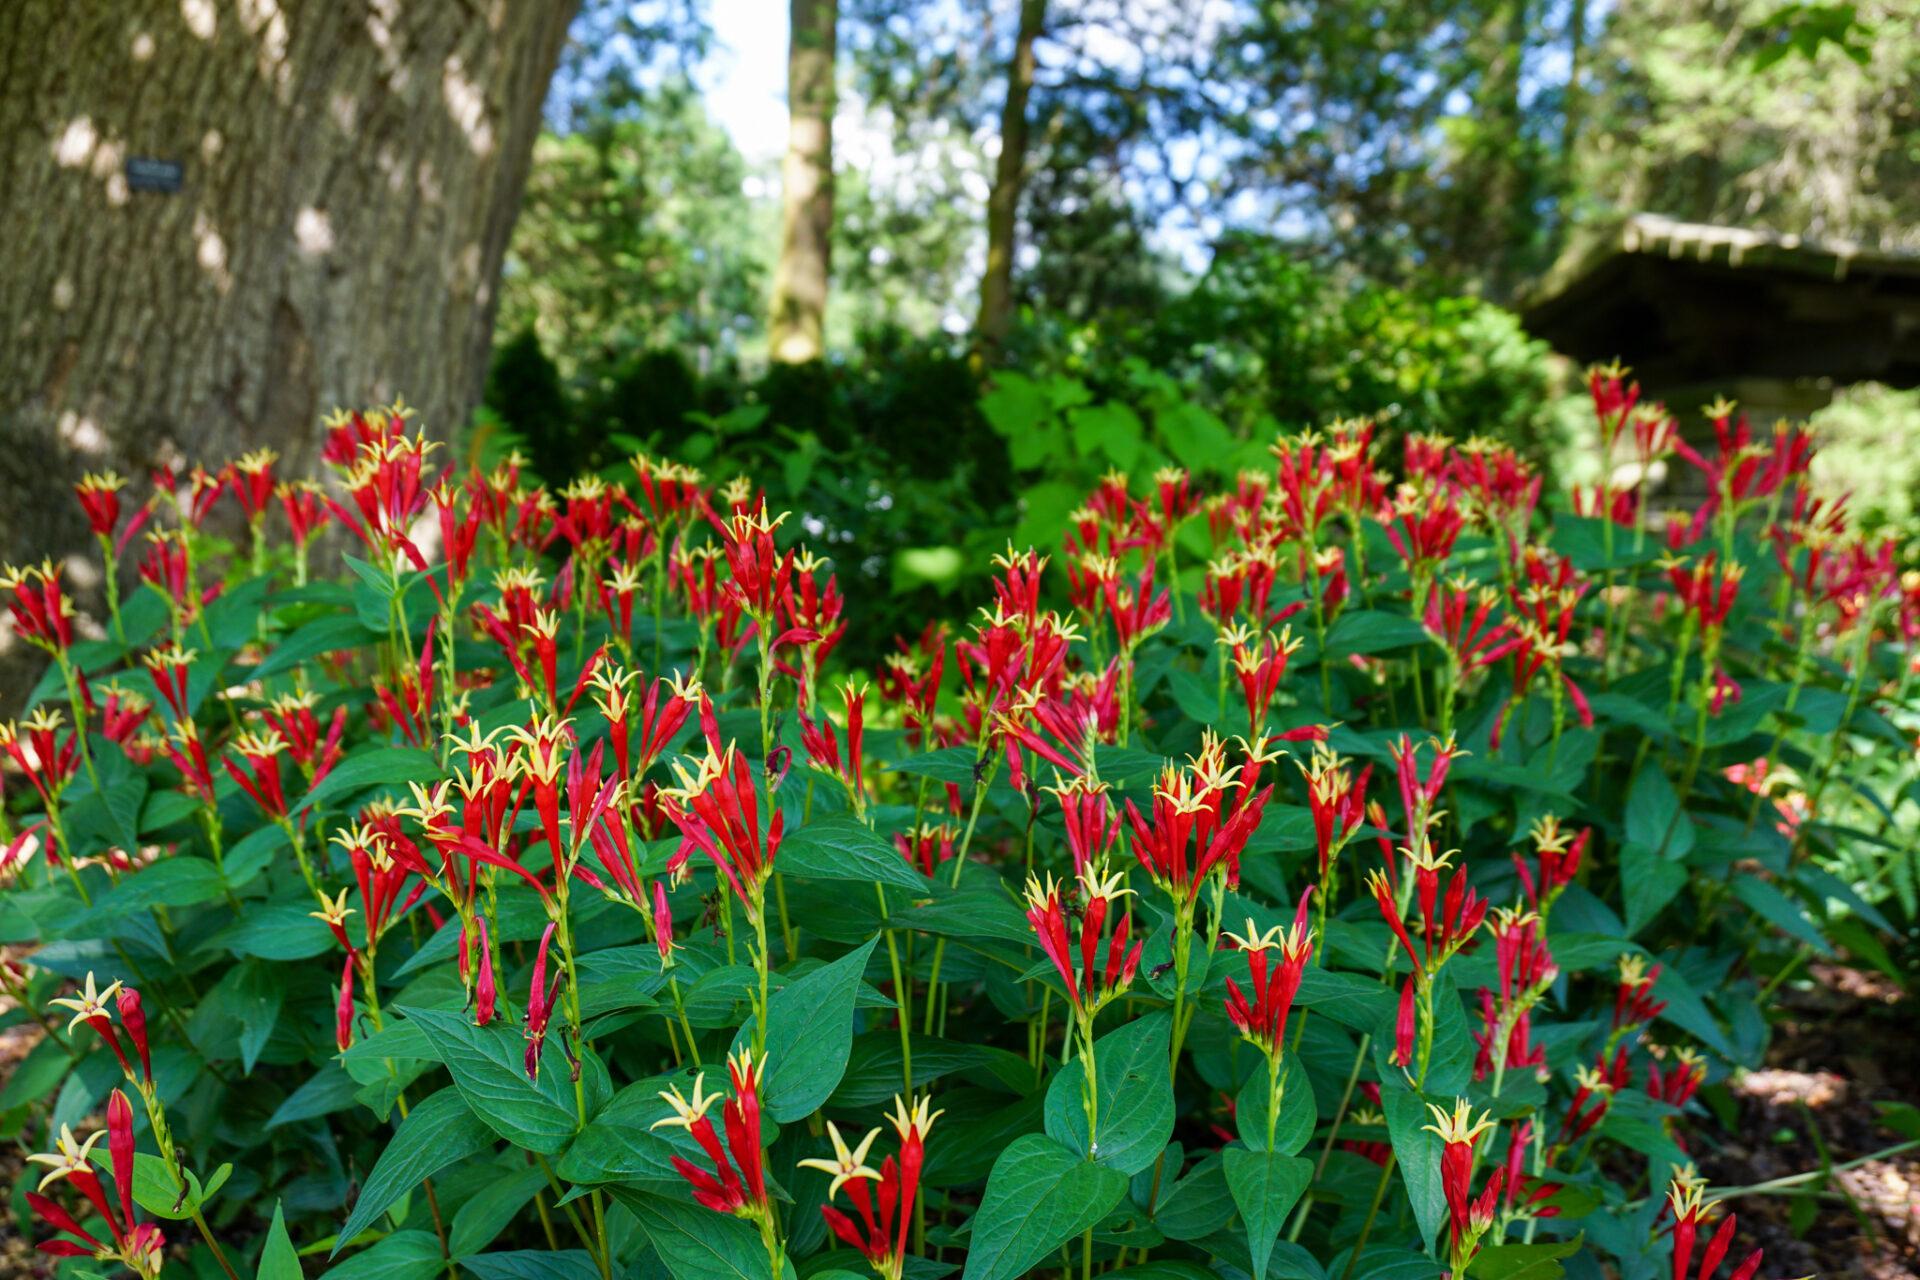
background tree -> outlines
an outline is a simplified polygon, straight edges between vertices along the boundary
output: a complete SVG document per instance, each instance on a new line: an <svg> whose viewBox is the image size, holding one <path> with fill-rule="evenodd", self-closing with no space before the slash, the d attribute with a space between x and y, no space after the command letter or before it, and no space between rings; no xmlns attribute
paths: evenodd
<svg viewBox="0 0 1920 1280"><path fill-rule="evenodd" d="M824 324L830 277L834 187L832 129L836 98L838 0L791 0L788 69L789 139L782 171L782 209L780 251L775 269L769 345L774 361L792 364L818 359L824 351Z"/></svg>
<svg viewBox="0 0 1920 1280"><path fill-rule="evenodd" d="M546 93L575 0L529 0L498 6L419 0L389 11L310 0L263 6L192 0L175 6L19 0L0 11L1 235L11 259L0 292L0 559L63 554L86 537L69 489L82 472L111 467L138 472L173 456L212 462L267 445L306 470L327 408L406 396L436 432L463 421L481 390L497 297L496 284ZM147 159L178 165L178 190L145 191L129 179Z"/></svg>

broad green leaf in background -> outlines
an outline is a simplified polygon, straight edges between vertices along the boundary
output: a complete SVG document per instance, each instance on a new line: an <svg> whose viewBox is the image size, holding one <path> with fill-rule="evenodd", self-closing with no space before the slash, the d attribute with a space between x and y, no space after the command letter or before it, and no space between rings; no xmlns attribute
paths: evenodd
<svg viewBox="0 0 1920 1280"><path fill-rule="evenodd" d="M1388 1077L1381 1082L1382 1103L1393 1151L1425 1245L1430 1250L1448 1214L1440 1177L1439 1163L1443 1145L1437 1135L1424 1128L1433 1122L1425 1099L1402 1081Z"/></svg>
<svg viewBox="0 0 1920 1280"><path fill-rule="evenodd" d="M430 1231L405 1230L383 1238L364 1251L342 1261L326 1272L322 1280L428 1280L443 1273L446 1265L437 1240Z"/></svg>
<svg viewBox="0 0 1920 1280"><path fill-rule="evenodd" d="M1313 1176L1313 1161L1303 1158L1229 1146L1223 1153L1225 1176L1248 1236L1255 1280L1265 1280L1271 1249L1287 1218Z"/></svg>
<svg viewBox="0 0 1920 1280"><path fill-rule="evenodd" d="M882 883L917 893L926 892L927 879L903 859L895 847L864 824L849 817L827 817L806 824L783 840L779 850L779 869L782 875L801 879Z"/></svg>
<svg viewBox="0 0 1920 1280"><path fill-rule="evenodd" d="M744 1220L715 1213L680 1200L615 1186L612 1194L633 1213L674 1280L769 1280L770 1262L758 1232Z"/></svg>
<svg viewBox="0 0 1920 1280"><path fill-rule="evenodd" d="M1026 1134L1009 1145L995 1161L971 1227L963 1280L1013 1280L1100 1221L1118 1204L1127 1191L1128 1178L1116 1169L1094 1163L1043 1134Z"/></svg>
<svg viewBox="0 0 1920 1280"><path fill-rule="evenodd" d="M519 1034L497 1021L486 1027L474 1026L462 1012L408 1008L396 1010L423 1032L439 1059L445 1063L471 1113L508 1141L546 1156L561 1151L576 1131L578 1120L571 1084L567 1081L564 1067L556 1070L553 1062L544 1064L538 1083L527 1080L523 1060L525 1042ZM555 1051L548 1056L559 1062L561 1056Z"/></svg>
<svg viewBox="0 0 1920 1280"><path fill-rule="evenodd" d="M1175 1118L1174 1101L1167 1066L1170 1051L1171 1015L1159 1011L1122 1026L1095 1041L1096 1077L1099 1093L1097 1149L1091 1159L1129 1176L1152 1165L1171 1137ZM1044 1114L1046 1134L1067 1148L1085 1157L1088 1151L1087 1120L1082 1099L1085 1079L1084 1063L1077 1058L1057 1072L1048 1090Z"/></svg>
<svg viewBox="0 0 1920 1280"><path fill-rule="evenodd" d="M273 1216L256 1270L256 1280L303 1280L304 1274L300 1260L286 1229L281 1203L276 1201Z"/></svg>
<svg viewBox="0 0 1920 1280"><path fill-rule="evenodd" d="M413 1107L376 1162L335 1242L334 1254L347 1245L402 1196L445 1167L490 1148L496 1139L492 1130L472 1113L457 1088L444 1088Z"/></svg>
<svg viewBox="0 0 1920 1280"><path fill-rule="evenodd" d="M844 1074L851 1051L855 1005L861 981L878 939L874 938L846 956L794 980L770 997L766 1041L767 1063L761 1107L777 1123L789 1123L811 1114L832 1094ZM736 1049L751 1044L751 1023L736 1038Z"/></svg>

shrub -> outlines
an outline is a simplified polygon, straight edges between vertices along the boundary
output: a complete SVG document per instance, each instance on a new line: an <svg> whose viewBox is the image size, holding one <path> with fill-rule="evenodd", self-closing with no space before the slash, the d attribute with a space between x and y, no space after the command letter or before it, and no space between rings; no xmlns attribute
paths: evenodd
<svg viewBox="0 0 1920 1280"><path fill-rule="evenodd" d="M1628 1279L1689 1270L1706 1211L1695 1128L1731 1070L1763 1052L1766 995L1837 940L1871 957L1883 893L1827 869L1836 854L1886 841L1842 821L1878 741L1903 743L1916 612L1887 544L1848 536L1842 509L1806 492L1807 441L1715 411L1716 446L1696 451L1614 371L1594 373L1595 411L1610 448L1681 457L1708 477L1706 504L1660 527L1631 488L1542 511L1540 477L1508 447L1413 436L1390 488L1368 423L1277 440L1269 467L1207 490L1143 438L1133 470L1102 477L1066 522L1063 561L1009 548L973 625L910 634L863 678L846 665L840 584L808 544L813 517L775 515L752 489L639 455L626 483L532 489L512 465L447 476L398 410L342 415L328 432L329 488L277 483L271 454L156 483L136 510L111 476L81 486L108 568L143 527L142 590L85 639L53 565L6 574L16 635L52 657L29 715L0 736L16 777L4 841L7 1017L46 1029L0 1093L0 1110L50 1171L23 1206L45 1251L155 1273L368 1278L844 1275L1014 1277L1057 1267L1155 1277L1593 1274L1597 1257ZM252 542L223 567L198 529L222 503L238 503ZM310 539L328 521L354 542L341 577L309 576ZM1703 1276L1728 1252L1732 1215L1704 1248ZM105 1148L72 1138L105 1108Z"/></svg>

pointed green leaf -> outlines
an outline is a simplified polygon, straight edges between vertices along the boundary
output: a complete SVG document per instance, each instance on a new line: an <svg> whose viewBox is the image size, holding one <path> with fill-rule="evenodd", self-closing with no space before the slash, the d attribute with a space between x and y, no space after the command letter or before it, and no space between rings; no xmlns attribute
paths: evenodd
<svg viewBox="0 0 1920 1280"><path fill-rule="evenodd" d="M766 1040L767 1076L761 1106L771 1118L782 1125L802 1118L819 1108L833 1092L844 1075L851 1052L854 1011L861 980L878 939L874 938L844 957L795 980L770 997ZM752 1025L750 1021L735 1040L736 1050L751 1045Z"/></svg>
<svg viewBox="0 0 1920 1280"><path fill-rule="evenodd" d="M303 1280L303 1268L285 1226L281 1202L276 1201L274 1213L256 1271L256 1280Z"/></svg>
<svg viewBox="0 0 1920 1280"><path fill-rule="evenodd" d="M1124 1197L1129 1180L1116 1169L1093 1163L1053 1139L1039 1134L1026 1134L1009 1145L995 1161L972 1225L963 1280L1013 1280L1103 1219Z"/></svg>
<svg viewBox="0 0 1920 1280"><path fill-rule="evenodd" d="M1264 1280L1273 1246L1287 1218L1313 1176L1312 1160L1269 1152L1230 1147L1223 1152L1226 1181L1247 1233L1255 1280Z"/></svg>
<svg viewBox="0 0 1920 1280"><path fill-rule="evenodd" d="M1170 1051L1171 1018L1164 1011L1130 1022L1095 1041L1095 1074L1099 1092L1095 1161L1129 1176L1152 1165L1171 1139L1175 1116L1168 1062ZM1085 1064L1077 1058L1058 1072L1048 1090L1044 1115L1046 1134L1082 1157L1088 1153L1087 1119L1084 1106Z"/></svg>
<svg viewBox="0 0 1920 1280"><path fill-rule="evenodd" d="M441 1169L492 1147L495 1133L472 1113L457 1088L444 1088L412 1108L377 1161L336 1240L334 1253L353 1240L401 1197Z"/></svg>
<svg viewBox="0 0 1920 1280"><path fill-rule="evenodd" d="M557 1155L574 1135L578 1122L574 1096L561 1055L551 1042L537 1082L529 1080L524 1068L524 1039L498 1020L486 1027L473 1026L460 1011L402 1009L401 1013L419 1029L452 1076L455 1085L471 1112L507 1141L544 1155Z"/></svg>

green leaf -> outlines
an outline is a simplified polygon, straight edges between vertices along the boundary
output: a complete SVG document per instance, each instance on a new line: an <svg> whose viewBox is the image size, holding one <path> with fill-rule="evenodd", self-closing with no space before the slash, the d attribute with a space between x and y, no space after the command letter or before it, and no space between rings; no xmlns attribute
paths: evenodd
<svg viewBox="0 0 1920 1280"><path fill-rule="evenodd" d="M537 1166L527 1166L495 1177L474 1194L454 1215L449 1232L449 1250L457 1257L475 1253L489 1245L513 1220L544 1184L544 1173Z"/></svg>
<svg viewBox="0 0 1920 1280"><path fill-rule="evenodd" d="M327 952L336 945L326 926L310 914L311 902L296 904L271 904L249 900L243 907L238 919L209 938L203 945L205 950L224 950L236 956L251 956L273 961L292 961L309 959Z"/></svg>
<svg viewBox="0 0 1920 1280"><path fill-rule="evenodd" d="M1484 1248L1467 1267L1467 1275L1474 1280L1555 1280L1565 1273L1560 1261L1578 1254L1584 1237L1577 1237L1573 1240L1530 1244L1503 1244Z"/></svg>
<svg viewBox="0 0 1920 1280"><path fill-rule="evenodd" d="M786 837L780 845L777 868L782 875L800 879L881 883L916 893L926 893L928 883L918 870L907 863L894 846L865 825L849 817L831 817L811 822Z"/></svg>
<svg viewBox="0 0 1920 1280"><path fill-rule="evenodd" d="M122 879L96 901L86 918L86 927L91 930L103 930L112 923L132 915L150 913L156 906L187 907L218 899L224 892L224 885L213 863L209 860L185 856L174 856L159 860Z"/></svg>
<svg viewBox="0 0 1920 1280"><path fill-rule="evenodd" d="M1752 910L1783 931L1807 944L1822 955L1831 956L1832 950L1825 938L1808 918L1800 905L1788 898L1770 882L1749 874L1738 874L1733 877L1732 885L1735 895Z"/></svg>
<svg viewBox="0 0 1920 1280"><path fill-rule="evenodd" d="M1092 1160L1129 1176L1152 1165L1172 1136L1175 1112L1168 1062L1170 1051L1171 1015L1159 1011L1131 1022L1099 1038L1094 1046L1098 1100L1097 1149ZM1044 1116L1047 1135L1084 1158L1088 1152L1087 1119L1083 1102L1085 1063L1077 1058L1057 1073L1047 1093Z"/></svg>
<svg viewBox="0 0 1920 1280"><path fill-rule="evenodd" d="M304 1274L299 1257L286 1230L281 1203L276 1201L273 1216L256 1270L256 1280L303 1280Z"/></svg>
<svg viewBox="0 0 1920 1280"><path fill-rule="evenodd" d="M1424 1128L1432 1122L1425 1099L1402 1081L1389 1077L1381 1081L1382 1102L1390 1139L1425 1247L1430 1249L1448 1215L1440 1175L1441 1142L1438 1136Z"/></svg>
<svg viewBox="0 0 1920 1280"><path fill-rule="evenodd" d="M1684 864L1658 857L1650 846L1631 841L1621 849L1621 874L1626 926L1629 936L1636 934L1670 904L1687 881L1687 873Z"/></svg>
<svg viewBox="0 0 1920 1280"><path fill-rule="evenodd" d="M1430 638L1424 626L1417 620L1404 615L1368 610L1350 610L1340 616L1328 632L1326 658L1331 660L1356 655L1367 655L1428 644Z"/></svg>
<svg viewBox="0 0 1920 1280"><path fill-rule="evenodd" d="M660 1256L668 1274L678 1280L769 1280L770 1262L758 1232L744 1220L702 1209L692 1204L615 1185L611 1193L632 1212Z"/></svg>
<svg viewBox="0 0 1920 1280"><path fill-rule="evenodd" d="M1625 822L1625 836L1628 843L1636 843L1671 860L1682 860L1693 845L1692 823L1682 814L1679 799L1672 785L1656 760L1647 760L1635 775L1629 790Z"/></svg>
<svg viewBox="0 0 1920 1280"><path fill-rule="evenodd" d="M203 1189L201 1182L191 1170L186 1171L188 1186L184 1196L180 1191L166 1163L157 1155L137 1153L133 1181L134 1199L141 1208L159 1217L177 1221L190 1218L193 1212L211 1198L212 1192ZM226 1173L217 1173L214 1191L224 1181ZM221 1167L230 1173L230 1166Z"/></svg>
<svg viewBox="0 0 1920 1280"><path fill-rule="evenodd" d="M796 979L770 997L766 1038L767 1076L761 1107L775 1122L785 1124L805 1117L821 1106L839 1084L848 1063L852 1045L854 1010L861 980L878 939L874 938L844 957ZM751 1023L736 1038L736 1049L751 1043Z"/></svg>
<svg viewBox="0 0 1920 1280"><path fill-rule="evenodd" d="M1047 1136L1029 1133L1015 1140L996 1159L972 1223L963 1280L1013 1280L1103 1219L1125 1196L1129 1179L1115 1168L1093 1163Z"/></svg>
<svg viewBox="0 0 1920 1280"><path fill-rule="evenodd" d="M331 614L321 617L302 626L284 639L252 672L253 679L263 679L288 670L311 658L345 649L361 648L384 640L386 634L369 629L354 615Z"/></svg>
<svg viewBox="0 0 1920 1280"><path fill-rule="evenodd" d="M409 1230L395 1233L378 1241L365 1251L331 1268L322 1280L429 1280L443 1272L445 1265L437 1239L430 1231Z"/></svg>
<svg viewBox="0 0 1920 1280"><path fill-rule="evenodd" d="M1265 1280L1269 1259L1279 1232L1313 1175L1313 1161L1298 1157L1228 1146L1223 1155L1226 1180L1248 1235L1255 1280Z"/></svg>
<svg viewBox="0 0 1920 1280"><path fill-rule="evenodd" d="M49 1037L42 1037L16 1065L0 1090L0 1114L45 1098L59 1087L75 1063L65 1047Z"/></svg>
<svg viewBox="0 0 1920 1280"><path fill-rule="evenodd" d="M491 1128L475 1116L456 1088L443 1088L414 1106L378 1159L336 1241L333 1253L352 1241L395 1202L442 1168L491 1148L495 1139Z"/></svg>
<svg viewBox="0 0 1920 1280"><path fill-rule="evenodd" d="M1317 1119L1317 1111L1310 1082L1298 1055L1289 1055L1283 1063L1283 1092L1279 1118L1274 1130L1272 1151L1284 1155L1296 1154L1310 1142ZM1242 1085L1235 1103L1236 1128L1241 1139L1250 1150L1264 1151L1268 1149L1267 1119L1270 1084L1263 1059Z"/></svg>
<svg viewBox="0 0 1920 1280"><path fill-rule="evenodd" d="M460 1266L481 1280L598 1280L599 1272L591 1256L583 1248L556 1251L536 1250L510 1251L460 1257Z"/></svg>
<svg viewBox="0 0 1920 1280"><path fill-rule="evenodd" d="M528 1081L523 1062L525 1042L521 1036L497 1020L486 1027L474 1026L462 1012L408 1008L397 1010L420 1031L452 1075L455 1086L473 1114L509 1142L546 1156L559 1153L575 1133L578 1119L572 1090L560 1051L550 1040L538 1082Z"/></svg>
<svg viewBox="0 0 1920 1280"><path fill-rule="evenodd" d="M279 1106L265 1124L269 1129L345 1110L354 1105L354 1094L359 1086L339 1063L329 1060L320 1066L316 1073L301 1085Z"/></svg>
<svg viewBox="0 0 1920 1280"><path fill-rule="evenodd" d="M1235 1212L1235 1206L1225 1177L1223 1160L1216 1156L1203 1160L1183 1177L1154 1209L1153 1222L1160 1231L1171 1239L1187 1241L1198 1240L1226 1227Z"/></svg>
<svg viewBox="0 0 1920 1280"><path fill-rule="evenodd" d="M280 1015L285 993L285 976L272 971L267 965L250 961L243 964L231 989L229 1012L242 1024L239 1039L244 1071L250 1074L261 1052L271 1037Z"/></svg>
<svg viewBox="0 0 1920 1280"><path fill-rule="evenodd" d="M294 810L295 815L302 813L323 801L378 785L401 790L408 781L427 782L441 777L441 767L430 753L412 747L377 747L344 758L313 788Z"/></svg>

